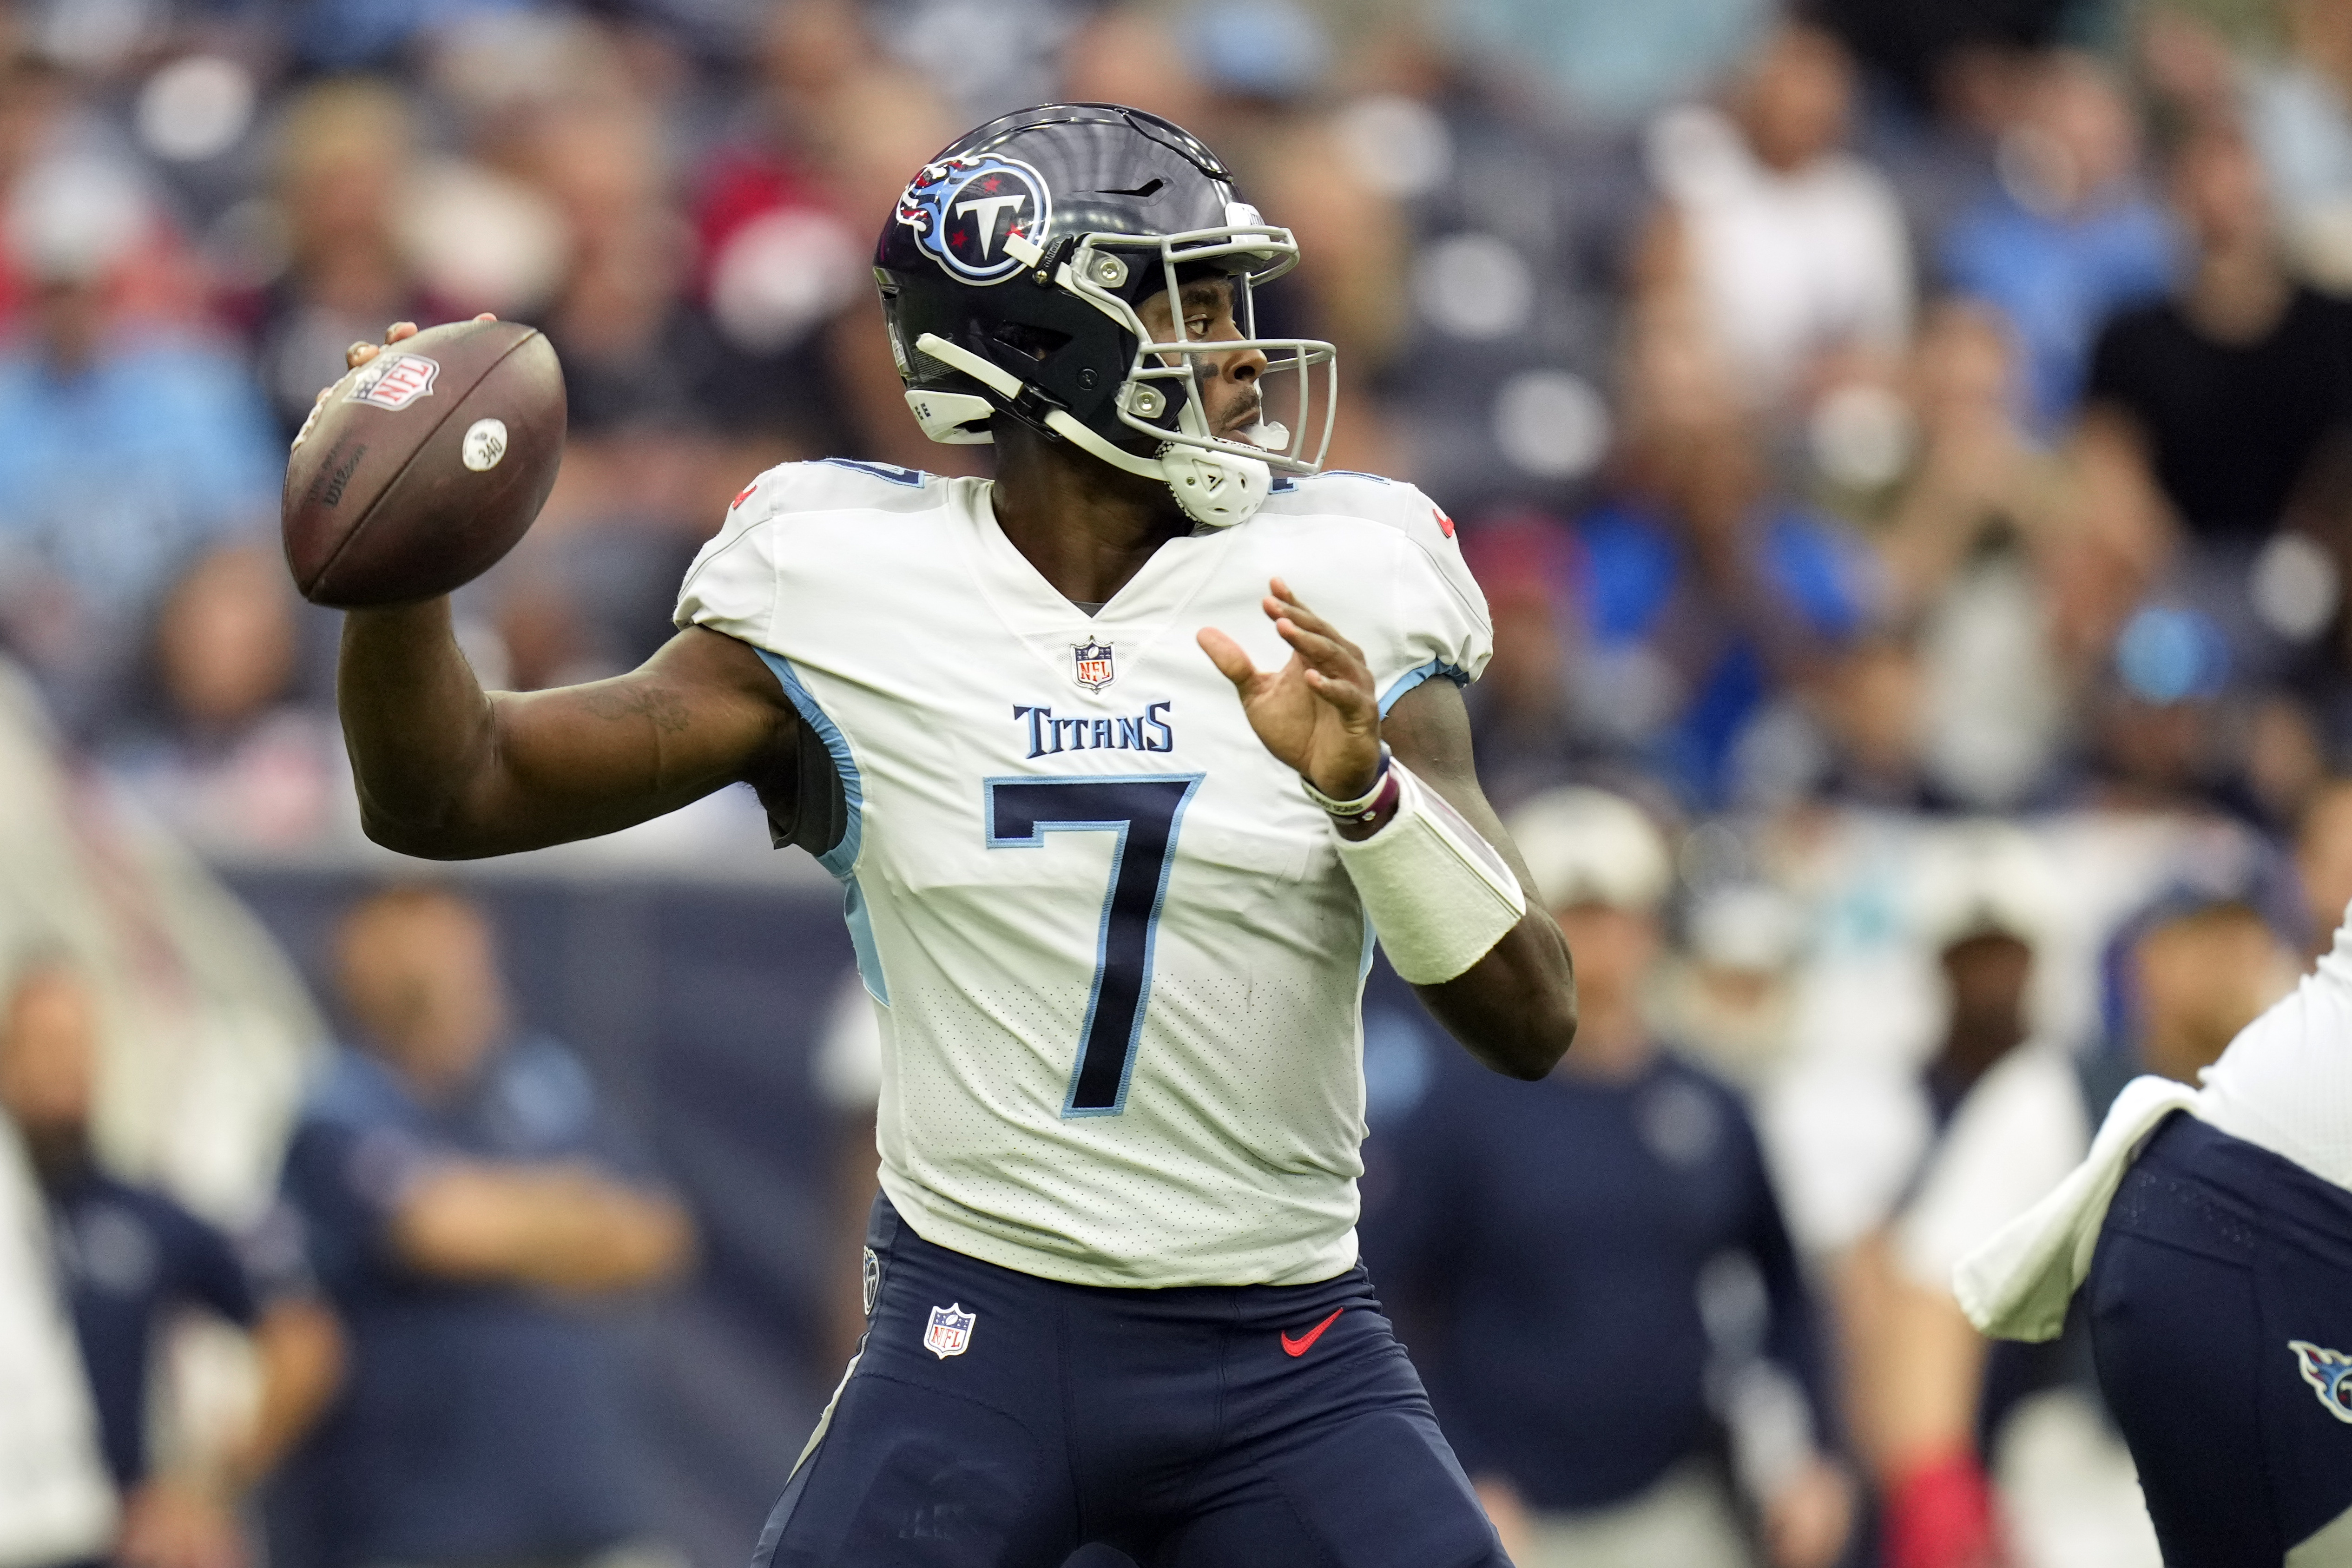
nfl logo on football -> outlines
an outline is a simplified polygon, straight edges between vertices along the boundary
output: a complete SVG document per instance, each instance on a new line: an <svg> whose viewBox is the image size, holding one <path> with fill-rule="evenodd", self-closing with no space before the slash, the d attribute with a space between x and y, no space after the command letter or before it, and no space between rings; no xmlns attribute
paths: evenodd
<svg viewBox="0 0 2352 1568"><path fill-rule="evenodd" d="M1110 645L1090 641L1073 646L1075 679L1079 686L1090 691L1099 691L1114 680L1113 650Z"/></svg>
<svg viewBox="0 0 2352 1568"><path fill-rule="evenodd" d="M924 1347L941 1360L965 1353L976 1319L976 1311L966 1311L957 1302L947 1306L932 1308L924 1339Z"/></svg>
<svg viewBox="0 0 2352 1568"><path fill-rule="evenodd" d="M404 353L379 357L360 373L348 395L348 401L365 403L394 413L419 397L429 395L437 377L438 363L421 355Z"/></svg>

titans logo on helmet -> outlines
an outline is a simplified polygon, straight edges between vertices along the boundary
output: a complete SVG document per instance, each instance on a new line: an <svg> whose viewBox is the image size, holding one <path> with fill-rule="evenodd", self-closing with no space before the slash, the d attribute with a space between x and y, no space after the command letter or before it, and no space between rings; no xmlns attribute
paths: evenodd
<svg viewBox="0 0 2352 1568"><path fill-rule="evenodd" d="M2300 1340L2289 1342L2289 1348L2294 1355L2303 1379L2315 1390L2322 1405L2338 1419L2352 1425L2352 1356Z"/></svg>
<svg viewBox="0 0 2352 1568"><path fill-rule="evenodd" d="M917 234L919 245L953 276L980 285L999 282L1021 268L1022 263L1005 248L1005 238L1015 234L1042 246L1051 216L1046 181L1028 164L992 153L945 159L925 166L905 190L897 206L896 220Z"/></svg>

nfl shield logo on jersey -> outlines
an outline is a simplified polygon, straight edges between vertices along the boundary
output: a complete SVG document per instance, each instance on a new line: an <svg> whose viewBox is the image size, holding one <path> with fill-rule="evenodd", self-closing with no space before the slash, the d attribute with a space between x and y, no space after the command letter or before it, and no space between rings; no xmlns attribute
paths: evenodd
<svg viewBox="0 0 2352 1568"><path fill-rule="evenodd" d="M966 1311L957 1302L948 1306L932 1308L924 1339L924 1347L941 1360L965 1353L976 1319L976 1311Z"/></svg>
<svg viewBox="0 0 2352 1568"><path fill-rule="evenodd" d="M1075 677L1077 684L1090 691L1099 691L1114 680L1113 647L1109 645L1090 641L1073 646Z"/></svg>
<svg viewBox="0 0 2352 1568"><path fill-rule="evenodd" d="M2314 1389L2325 1409L2338 1419L2352 1425L2352 1356L2303 1341L2291 1341L2288 1347L2295 1357L2302 1378Z"/></svg>

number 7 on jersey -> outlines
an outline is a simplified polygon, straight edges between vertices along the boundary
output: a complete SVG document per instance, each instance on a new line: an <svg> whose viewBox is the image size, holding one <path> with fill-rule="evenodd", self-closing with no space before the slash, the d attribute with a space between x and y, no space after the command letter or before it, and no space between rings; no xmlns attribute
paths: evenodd
<svg viewBox="0 0 2352 1568"><path fill-rule="evenodd" d="M1202 774L1058 779L992 779L984 784L984 807L990 849L1043 847L1046 831L1097 831L1116 834L1091 990L1064 1116L1117 1115L1122 1111L1148 1001L1154 940L1166 891L1181 818Z"/></svg>

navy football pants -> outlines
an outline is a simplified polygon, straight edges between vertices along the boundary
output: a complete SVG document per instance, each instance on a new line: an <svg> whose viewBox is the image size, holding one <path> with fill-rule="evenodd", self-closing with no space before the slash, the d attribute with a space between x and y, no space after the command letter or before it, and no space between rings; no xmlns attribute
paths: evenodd
<svg viewBox="0 0 2352 1568"><path fill-rule="evenodd" d="M2136 1460L2168 1568L2270 1568L2352 1564L2352 1379L2331 1371L2330 1352L2352 1356L2352 1195L2276 1154L2221 1132L2184 1113L2166 1121L2125 1175L2110 1209L2085 1286L2098 1381Z"/></svg>
<svg viewBox="0 0 2352 1568"><path fill-rule="evenodd" d="M1108 1543L1148 1568L1507 1568L1507 1561L1360 1268L1313 1286L1118 1289L1065 1285L1003 1268L922 1241L885 1200L877 1204L867 1243L879 1268L863 1348L767 1524L752 1568L1056 1568L1083 1543ZM925 1345L936 1308L972 1316L961 1352L941 1357Z"/></svg>

